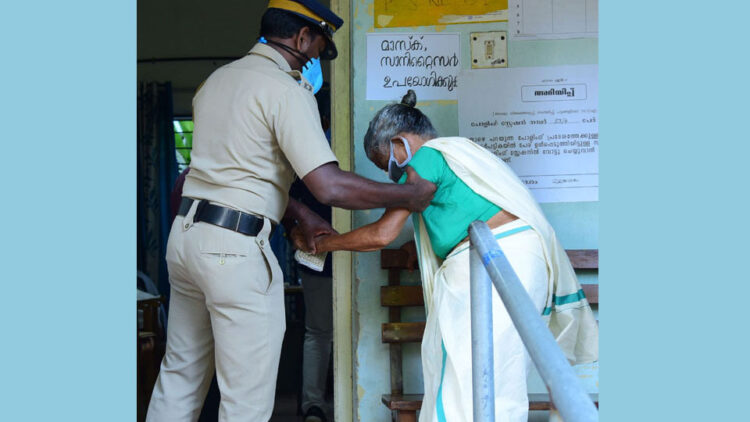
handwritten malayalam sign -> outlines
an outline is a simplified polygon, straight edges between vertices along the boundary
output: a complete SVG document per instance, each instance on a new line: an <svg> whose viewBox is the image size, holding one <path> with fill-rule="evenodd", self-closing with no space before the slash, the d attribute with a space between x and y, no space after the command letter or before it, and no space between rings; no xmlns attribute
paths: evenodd
<svg viewBox="0 0 750 422"><path fill-rule="evenodd" d="M418 100L457 100L457 77L460 70L460 39L458 33L369 33L367 37L367 100L399 100L410 88L416 92Z"/></svg>
<svg viewBox="0 0 750 422"><path fill-rule="evenodd" d="M425 26L444 24L473 23L501 21L508 21L508 0L374 0L375 26L379 28L388 27L402 27Z"/></svg>
<svg viewBox="0 0 750 422"><path fill-rule="evenodd" d="M598 200L598 65L582 65L578 66L539 67L481 70L462 71L459 93L459 133L488 149L509 164L534 195L539 202L577 202Z"/></svg>

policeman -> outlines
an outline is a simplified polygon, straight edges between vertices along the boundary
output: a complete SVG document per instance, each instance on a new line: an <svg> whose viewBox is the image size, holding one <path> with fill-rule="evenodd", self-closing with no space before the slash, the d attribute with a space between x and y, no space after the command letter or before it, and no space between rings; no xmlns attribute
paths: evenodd
<svg viewBox="0 0 750 422"><path fill-rule="evenodd" d="M322 84L319 59L330 60L338 56L332 34L343 25L342 19L314 0L271 0L261 20L261 38L245 57L223 66L211 74L192 100L195 124L190 172L186 176L180 208L172 226L166 253L171 287L167 348L149 407L147 421L196 421L215 369L221 394L219 421L268 421L272 413L277 372L285 326L282 273L268 243L269 232L283 219L295 221L312 249L314 236L333 232L332 226L302 204L288 198L288 190L296 174L321 203L351 209L402 207L418 212L427 207L436 187L410 171L407 185L377 183L339 169L337 161L325 138L313 94Z"/></svg>

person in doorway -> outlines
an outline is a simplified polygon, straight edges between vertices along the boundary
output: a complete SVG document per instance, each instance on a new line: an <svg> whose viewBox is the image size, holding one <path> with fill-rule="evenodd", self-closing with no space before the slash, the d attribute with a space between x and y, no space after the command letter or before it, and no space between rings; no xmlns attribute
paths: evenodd
<svg viewBox="0 0 750 422"><path fill-rule="evenodd" d="M332 407L326 400L326 391L333 337L332 268L332 254L328 254L322 271L318 272L303 265L296 266L303 288L305 308L305 331L303 348L302 388L300 405L304 422L327 422L332 416ZM296 180L291 187L290 196L308 207L325 220L331 222L332 208L319 202L301 180ZM330 87L325 82L323 88L315 95L321 120L321 125L328 140L330 141Z"/></svg>
<svg viewBox="0 0 750 422"><path fill-rule="evenodd" d="M404 186L376 183L340 169L324 135L313 95L322 83L320 60L332 60L338 55L332 36L344 21L315 0L271 0L261 20L260 40L247 55L214 71L198 90L193 99L194 130L190 169L186 176L180 208L170 231L166 257L171 288L166 352L148 410L147 422L196 421L215 368L221 396L219 421L268 421L271 416L282 340L285 329L282 273L268 243L269 232L283 219L294 220L310 246L317 235L334 233L330 224L298 202L288 198L289 188L296 174L322 203L352 209L401 207L419 212L428 206L436 187L413 172Z"/></svg>
<svg viewBox="0 0 750 422"><path fill-rule="evenodd" d="M438 136L429 119L415 107L417 97L410 89L401 103L386 106L375 115L364 137L364 149L369 159L396 183L405 183L405 168L411 167L422 177L435 183L438 188L430 206L419 214L402 208L389 208L378 221L344 234L333 234L317 237L312 253L338 250L369 251L383 248L395 239L411 214L414 223L415 243L423 285L427 318L422 345L424 395L419 422L471 421L473 417L470 320L468 227L475 220L486 221L540 314L548 321L549 326L569 360L574 363L590 362L598 359L598 330L595 320L567 256L535 200L522 182L502 160L466 138ZM497 293L493 288L493 326L495 386L495 421L527 421L528 411L526 379L529 362L528 354ZM299 233L292 233L296 246L303 249L307 246Z"/></svg>

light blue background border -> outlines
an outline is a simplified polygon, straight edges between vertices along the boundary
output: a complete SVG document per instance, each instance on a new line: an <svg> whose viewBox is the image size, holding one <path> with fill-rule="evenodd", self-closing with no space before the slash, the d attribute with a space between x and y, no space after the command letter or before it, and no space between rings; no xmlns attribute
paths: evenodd
<svg viewBox="0 0 750 422"><path fill-rule="evenodd" d="M666 1L644 4L603 1L600 5L600 40L601 134L609 141L601 147L601 259L602 295L601 324L601 417L603 421L662 420L743 420L747 414L740 405L746 400L748 374L747 351L748 245L748 127L747 5L720 8L703 2ZM3 197L0 213L2 228L2 327L3 419L14 420L134 421L136 412L134 298L133 282L136 262L135 142L136 134L136 41L135 2L70 1L66 2L16 2L4 5L0 20L2 50L0 116L4 136L0 169Z"/></svg>
<svg viewBox="0 0 750 422"><path fill-rule="evenodd" d="M136 1L112 2L72 0L68 1L4 2L0 14L0 40L2 55L0 67L0 117L2 132L0 178L2 182L0 216L3 247L0 260L2 341L0 362L3 385L1 419L11 421L136 421L136 333L135 318L136 214Z"/></svg>
<svg viewBox="0 0 750 422"><path fill-rule="evenodd" d="M748 196L750 180L747 173L750 151L747 50L748 7L697 1L620 2L600 1L600 134L607 142L600 147L601 230L600 234L601 324L601 421L746 421L748 412L740 405L748 402L747 306L750 281L746 267L748 260Z"/></svg>

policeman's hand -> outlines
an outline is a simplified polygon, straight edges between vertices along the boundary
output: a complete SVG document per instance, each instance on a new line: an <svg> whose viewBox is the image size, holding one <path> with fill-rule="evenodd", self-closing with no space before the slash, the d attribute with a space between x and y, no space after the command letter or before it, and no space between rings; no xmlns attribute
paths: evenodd
<svg viewBox="0 0 750 422"><path fill-rule="evenodd" d="M411 166L406 167L407 176L406 185L412 185L414 189L414 195L408 206L409 210L413 212L421 212L428 207L434 196L437 186L431 182L421 178Z"/></svg>
<svg viewBox="0 0 750 422"><path fill-rule="evenodd" d="M298 226L304 239L304 242L307 248L301 248L307 252L315 253L315 238L321 235L338 234L329 223L313 212L310 213L306 214L304 218L300 220Z"/></svg>
<svg viewBox="0 0 750 422"><path fill-rule="evenodd" d="M298 226L294 226L291 230L289 236L293 244L295 249L299 249L305 252L311 253L315 253L315 251L310 249L307 243L304 235Z"/></svg>

